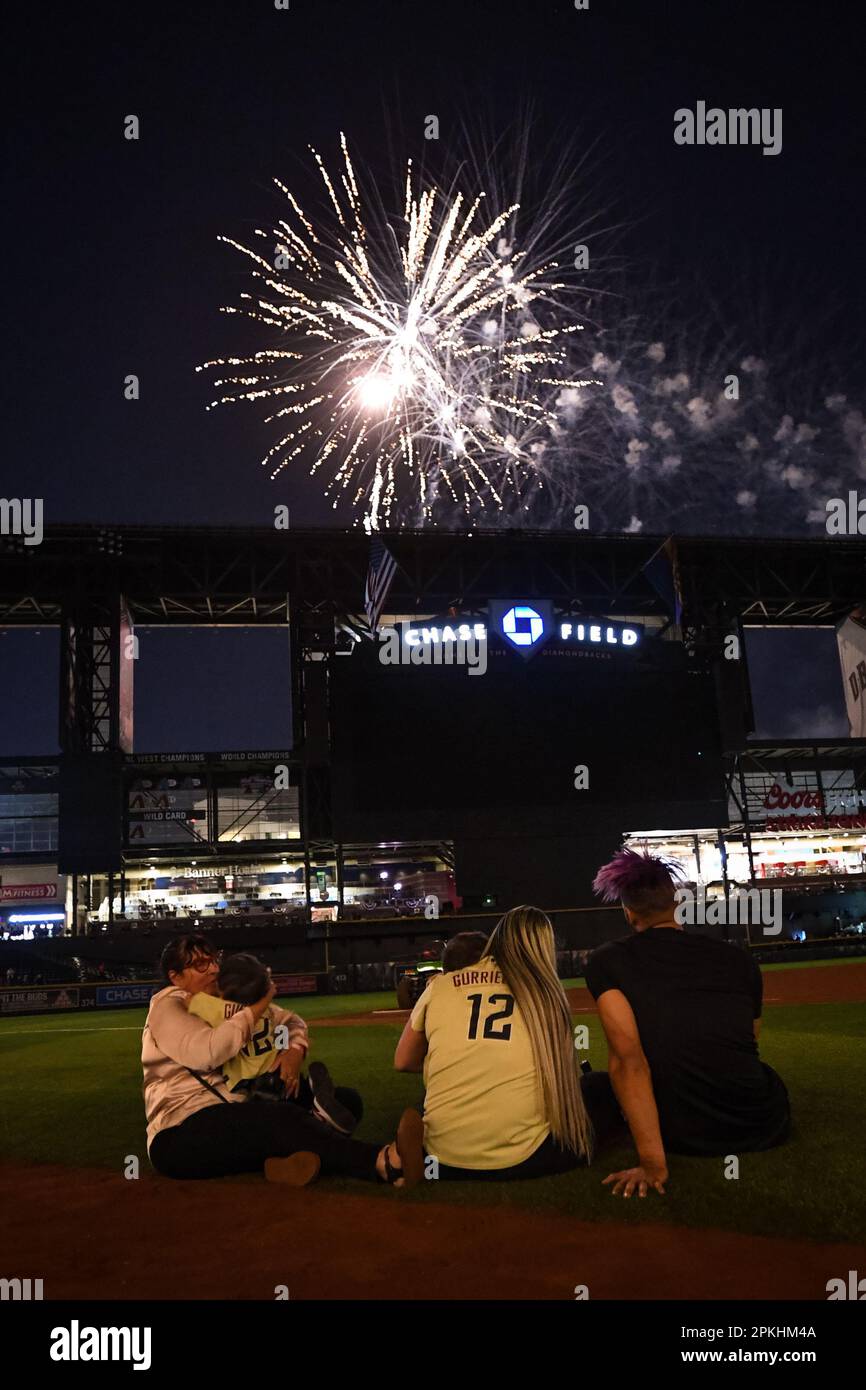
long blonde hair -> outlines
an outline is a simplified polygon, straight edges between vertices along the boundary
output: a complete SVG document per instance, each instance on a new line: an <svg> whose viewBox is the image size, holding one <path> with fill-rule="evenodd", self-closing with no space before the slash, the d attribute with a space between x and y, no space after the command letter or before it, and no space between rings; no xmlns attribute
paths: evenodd
<svg viewBox="0 0 866 1390"><path fill-rule="evenodd" d="M514 997L529 1034L542 1095L543 1110L553 1136L560 1144L589 1159L592 1145L592 1128L583 1100L577 1071L569 1005L557 973L553 927L547 917L540 909L524 905L506 912L492 932L486 952L495 960Z"/></svg>

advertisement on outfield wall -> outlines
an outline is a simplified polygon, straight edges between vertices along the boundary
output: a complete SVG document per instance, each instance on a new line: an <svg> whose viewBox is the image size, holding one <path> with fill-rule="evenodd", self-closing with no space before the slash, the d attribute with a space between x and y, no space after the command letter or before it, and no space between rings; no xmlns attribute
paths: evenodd
<svg viewBox="0 0 866 1390"><path fill-rule="evenodd" d="M79 1007L79 989L63 987L58 989L45 988L31 989L8 989L0 992L0 1013L21 1013L73 1009Z"/></svg>
<svg viewBox="0 0 866 1390"><path fill-rule="evenodd" d="M160 983L134 983L106 985L96 987L96 1007L113 1007L148 1003L153 994L157 992L164 986Z"/></svg>
<svg viewBox="0 0 866 1390"><path fill-rule="evenodd" d="M151 980L110 983L87 983L75 986L19 987L0 987L0 1015L35 1013L45 1013L53 1011L105 1009L147 1005L153 995L165 987L164 981ZM295 974L280 974L272 976L280 996L318 994L321 983L324 990L327 977L313 973Z"/></svg>
<svg viewBox="0 0 866 1390"><path fill-rule="evenodd" d="M314 974L297 975L283 974L273 974L272 978L278 993L282 995L313 994L318 993L318 977Z"/></svg>

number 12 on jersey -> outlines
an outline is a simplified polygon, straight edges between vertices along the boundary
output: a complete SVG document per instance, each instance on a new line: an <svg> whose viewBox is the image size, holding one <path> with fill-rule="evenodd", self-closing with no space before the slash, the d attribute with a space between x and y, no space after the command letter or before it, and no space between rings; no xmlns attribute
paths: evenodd
<svg viewBox="0 0 866 1390"><path fill-rule="evenodd" d="M511 1036L511 1023L503 1023L500 1030L493 1026L501 1020L510 1018L514 1010L515 1000L511 994L491 994L486 997L488 1005L502 1003L504 1007L485 1016L482 1037L491 1039L508 1040ZM467 995L472 1004L468 1035L469 1040L477 1039L482 1005L484 997L481 993Z"/></svg>

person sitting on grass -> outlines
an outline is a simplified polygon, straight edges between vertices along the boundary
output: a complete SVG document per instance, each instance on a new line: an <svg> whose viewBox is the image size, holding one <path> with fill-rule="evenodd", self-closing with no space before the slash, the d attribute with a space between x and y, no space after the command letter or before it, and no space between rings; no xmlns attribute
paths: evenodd
<svg viewBox="0 0 866 1390"><path fill-rule="evenodd" d="M264 1170L266 1179L302 1187L320 1174L345 1176L410 1188L423 1178L423 1125L417 1111L405 1110L392 1143L368 1143L343 1135L299 1105L245 1103L243 1093L228 1088L221 1068L250 1043L276 992L272 982L256 1002L244 1006L213 1028L189 1010L190 999L214 986L219 967L217 954L205 936L194 934L177 937L164 948L161 965L168 985L151 998L142 1038L143 1090L147 1124L147 1147L152 1166L163 1176L182 1179L201 1179ZM289 1080L301 1062L288 1054L303 1049L291 1047L280 1055L279 1067L284 1080Z"/></svg>
<svg viewBox="0 0 866 1390"><path fill-rule="evenodd" d="M598 1006L609 1047L609 1074L638 1151L638 1166L607 1176L614 1194L645 1196L650 1187L663 1194L668 1175L666 1154L723 1155L769 1149L786 1141L790 1131L789 1097L781 1078L759 1058L757 1045L762 1007L762 975L753 957L734 945L685 931L676 920L675 880L681 875L678 865L624 848L596 873L593 888L605 902L620 901L633 934L594 949L584 970L587 985Z"/></svg>
<svg viewBox="0 0 866 1390"><path fill-rule="evenodd" d="M359 1093L351 1088L335 1087L324 1063L317 1060L309 1064L307 1078L300 1072L309 1046L306 1023L298 1016L271 1003L264 1012L250 1040L236 1056L227 1060L222 1069L227 1089L255 1100L288 1100L301 1105L344 1135L352 1134L363 1116L363 1104ZM189 1011L215 1028L243 1007L253 1004L265 994L271 985L271 972L255 955L238 952L224 960L211 987L195 994L189 1002Z"/></svg>
<svg viewBox="0 0 866 1390"><path fill-rule="evenodd" d="M605 1072L578 1075L568 1000L557 976L553 927L544 912L525 905L503 915L477 963L435 976L416 1004L397 1047L394 1062L396 1070L425 1073L424 1144L440 1179L510 1180L559 1174L588 1161L594 1138L601 1143L624 1125Z"/></svg>
<svg viewBox="0 0 866 1390"><path fill-rule="evenodd" d="M474 965L482 958L486 950L488 939L486 934L479 932L460 932L453 936L445 946L442 957L442 965L443 973L451 973L459 969Z"/></svg>

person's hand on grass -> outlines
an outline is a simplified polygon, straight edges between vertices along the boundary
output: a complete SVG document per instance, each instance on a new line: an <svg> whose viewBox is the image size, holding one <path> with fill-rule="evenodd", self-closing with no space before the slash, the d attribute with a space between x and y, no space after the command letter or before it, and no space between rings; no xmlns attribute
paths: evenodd
<svg viewBox="0 0 866 1390"><path fill-rule="evenodd" d="M270 1070L278 1071L283 1082L286 1096L293 1097L297 1095L299 1087L300 1072L305 1056L303 1049L293 1046L279 1052Z"/></svg>
<svg viewBox="0 0 866 1390"><path fill-rule="evenodd" d="M621 1195L627 1199L636 1191L641 1198L645 1197L649 1188L655 1189L662 1196L665 1191L664 1185L668 1177L668 1168L662 1160L654 1162L646 1162L642 1165L611 1174L603 1181L603 1185L613 1183L612 1195Z"/></svg>

